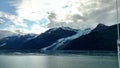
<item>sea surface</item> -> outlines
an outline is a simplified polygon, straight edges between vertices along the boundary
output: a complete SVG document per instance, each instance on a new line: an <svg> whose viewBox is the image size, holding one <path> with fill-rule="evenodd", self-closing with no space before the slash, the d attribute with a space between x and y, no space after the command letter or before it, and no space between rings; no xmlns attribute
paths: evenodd
<svg viewBox="0 0 120 68"><path fill-rule="evenodd" d="M16 53L4 54L2 53L0 56L0 68L118 68L118 60L117 55L116 53L108 52L91 52L93 53L87 52L71 53L48 53L50 54L46 53L47 54L41 53L25 53L23 54L19 52L14 52Z"/></svg>

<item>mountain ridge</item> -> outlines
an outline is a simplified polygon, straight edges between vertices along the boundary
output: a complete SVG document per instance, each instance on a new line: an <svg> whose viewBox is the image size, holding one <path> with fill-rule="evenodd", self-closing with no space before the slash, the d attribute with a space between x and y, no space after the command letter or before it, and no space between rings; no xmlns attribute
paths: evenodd
<svg viewBox="0 0 120 68"><path fill-rule="evenodd" d="M62 27L49 29L49 30L44 33L41 34L36 36L32 35L24 36L11 36L10 39L6 38L5 38L1 40L0 41L0 49L32 49L47 50L47 49L49 50L114 50L118 49L116 48L117 32L116 25L108 26L106 26L102 24L98 24L98 26L92 30L88 29L84 30L79 30L66 27ZM5 42L7 42L7 41L11 43L9 45L6 43ZM18 40L17 44L16 41L16 40ZM22 43L21 45L18 43ZM19 44L19 46L15 46L17 45ZM76 32L81 31L78 33ZM15 37L20 37L18 38ZM4 43L2 42L4 41ZM44 49L45 47L46 49Z"/></svg>
<svg viewBox="0 0 120 68"><path fill-rule="evenodd" d="M117 41L117 28L116 30L117 25L113 25L111 26L110 26L102 30L96 32L92 32L86 35L84 35L70 42L69 44L63 46L66 46L60 50L115 50L116 52L117 48L117 43L116 45Z"/></svg>

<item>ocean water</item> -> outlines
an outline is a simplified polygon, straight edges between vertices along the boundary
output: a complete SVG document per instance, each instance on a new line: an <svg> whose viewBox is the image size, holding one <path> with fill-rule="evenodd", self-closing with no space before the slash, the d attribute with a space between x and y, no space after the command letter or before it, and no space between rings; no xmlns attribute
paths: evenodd
<svg viewBox="0 0 120 68"><path fill-rule="evenodd" d="M80 54L82 53L76 54L54 54L50 55L46 54L41 54L41 53L36 55L34 54L25 55L24 53L24 55L19 53L19 56L18 53L14 54L16 55L10 55L12 54L7 55L3 54L5 55L1 54L0 57L0 68L118 68L118 62L117 55L112 53L113 54L109 53L110 54L102 53L97 54L93 53L95 54L91 53L93 54L82 54L84 53Z"/></svg>

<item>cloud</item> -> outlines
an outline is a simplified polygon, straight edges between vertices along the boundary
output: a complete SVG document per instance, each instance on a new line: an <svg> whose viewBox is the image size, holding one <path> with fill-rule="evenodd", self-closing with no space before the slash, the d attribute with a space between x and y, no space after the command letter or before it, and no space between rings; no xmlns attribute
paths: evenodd
<svg viewBox="0 0 120 68"><path fill-rule="evenodd" d="M27 26L23 21L22 18L19 17L15 15L9 14L11 13L0 12L0 17L1 21L0 22L4 24L7 23L8 25L12 25L24 27L28 27Z"/></svg>
<svg viewBox="0 0 120 68"><path fill-rule="evenodd" d="M109 2L104 0L93 0L95 1L91 0L79 0L79 2L75 4L74 5L74 6L78 5L79 6L73 8L79 11L76 11L76 13L72 14L68 13L70 14L65 15L65 19L61 20L59 20L59 14L58 16L55 12L49 15L50 23L48 25L49 28L55 27L57 26L61 26L59 25L64 26L68 26L73 28L77 28L77 29L81 28L82 29L87 28L91 27L89 28L93 28L99 23L103 23L107 25L111 25L116 24L116 6L115 2L116 4L115 0L110 0ZM70 9L73 11L74 13L74 10ZM120 7L119 8L120 10Z"/></svg>
<svg viewBox="0 0 120 68"><path fill-rule="evenodd" d="M28 32L30 33L34 33L39 34L44 32L48 29L40 26L41 25L35 24L34 24L31 29L32 30Z"/></svg>
<svg viewBox="0 0 120 68"><path fill-rule="evenodd" d="M111 25L116 23L116 11L115 6L116 8L115 1L116 0L105 1L107 0L19 0L11 0L10 2L9 0L9 5L13 7L14 8L14 12L15 14L9 12L5 12L0 10L0 26L1 28L3 24L6 27L8 27L14 30L15 29L19 31L19 30L25 32L29 32L40 33L45 31L49 28L64 26L69 27L80 29L90 28L94 28L98 23L103 23L107 25ZM120 3L119 1L118 3ZM118 5L120 6L120 4ZM120 9L120 7L118 8ZM11 11L13 11L12 9Z"/></svg>

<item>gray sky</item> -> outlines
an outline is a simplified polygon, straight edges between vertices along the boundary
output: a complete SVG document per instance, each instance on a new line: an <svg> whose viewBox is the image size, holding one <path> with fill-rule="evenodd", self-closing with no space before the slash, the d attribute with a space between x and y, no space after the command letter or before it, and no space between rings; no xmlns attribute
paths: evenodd
<svg viewBox="0 0 120 68"><path fill-rule="evenodd" d="M50 28L58 27L63 26L65 26L78 29L93 28L99 23L102 23L107 25L111 25L116 24L116 6L115 1L117 0L0 0L0 29L2 30L6 30L23 32L32 33L36 33L38 34L43 32ZM118 0L119 2L117 3L120 3L120 0ZM120 5L120 4L118 5L119 7ZM120 10L120 7L119 8ZM120 17L120 14L119 15Z"/></svg>

